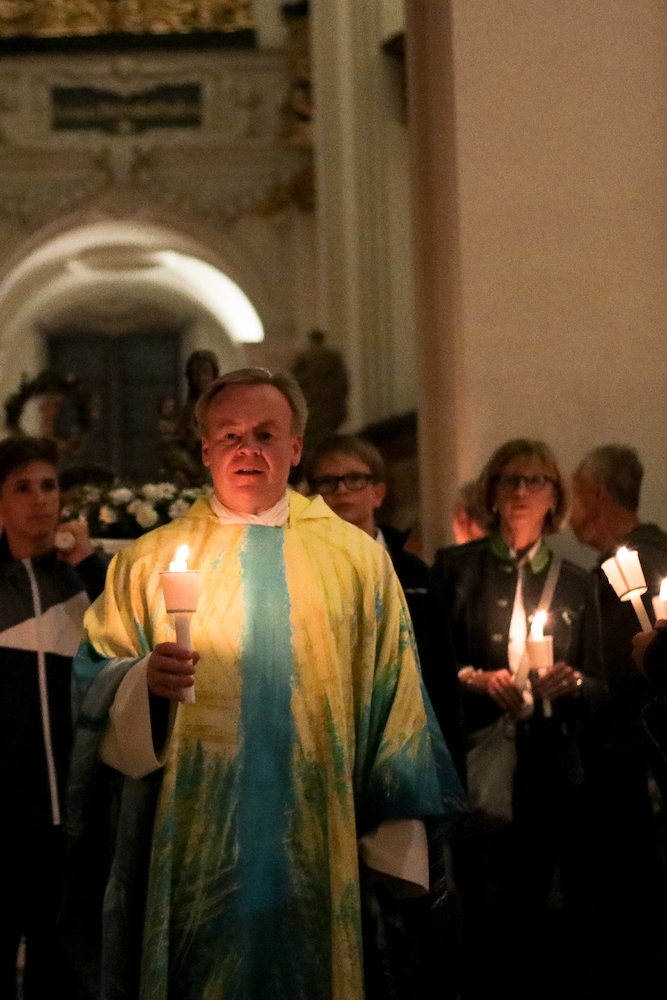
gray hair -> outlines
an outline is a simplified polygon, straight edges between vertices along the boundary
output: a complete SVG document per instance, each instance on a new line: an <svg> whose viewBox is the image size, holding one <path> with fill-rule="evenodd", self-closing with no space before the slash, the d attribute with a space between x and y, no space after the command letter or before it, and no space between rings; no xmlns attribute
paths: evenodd
<svg viewBox="0 0 667 1000"><path fill-rule="evenodd" d="M295 435L303 435L308 417L308 407L302 391L296 380L292 375L282 372L273 374L267 369L259 367L249 367L235 370L225 374L215 380L197 401L195 412L198 425L204 436L208 435L208 414L214 399L227 387L231 385L267 385L275 387L286 399L292 412L291 433Z"/></svg>
<svg viewBox="0 0 667 1000"><path fill-rule="evenodd" d="M597 447L588 453L581 464L580 469L581 474L590 481L603 486L609 494L621 507L635 513L638 509L644 470L636 450L628 446L613 444Z"/></svg>

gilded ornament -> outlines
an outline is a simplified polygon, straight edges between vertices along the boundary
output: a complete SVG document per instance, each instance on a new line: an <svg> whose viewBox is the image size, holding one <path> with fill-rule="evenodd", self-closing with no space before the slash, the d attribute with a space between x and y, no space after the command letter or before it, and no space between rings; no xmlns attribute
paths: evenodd
<svg viewBox="0 0 667 1000"><path fill-rule="evenodd" d="M38 0L0 0L0 38L21 37L79 37L111 34L176 34L206 32L231 32L253 28L251 0Z"/></svg>

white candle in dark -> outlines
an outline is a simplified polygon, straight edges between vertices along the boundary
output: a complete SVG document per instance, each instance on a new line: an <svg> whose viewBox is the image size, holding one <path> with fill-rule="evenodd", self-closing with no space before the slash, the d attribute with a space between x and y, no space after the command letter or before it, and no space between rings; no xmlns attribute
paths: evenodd
<svg viewBox="0 0 667 1000"><path fill-rule="evenodd" d="M545 610L535 613L531 627L530 636L527 640L526 647L530 665L530 669L536 669L541 675L549 668L553 666L553 636L544 636L543 630L547 617ZM543 715L548 718L552 716L552 709L551 702L547 699L543 699Z"/></svg>
<svg viewBox="0 0 667 1000"><path fill-rule="evenodd" d="M179 547L175 560L170 563L169 570L160 573L166 611L174 618L177 643L187 649L191 649L190 622L190 615L196 611L199 593L199 571L187 569L188 545ZM185 689L185 702L195 703L195 690L193 685Z"/></svg>
<svg viewBox="0 0 667 1000"><path fill-rule="evenodd" d="M652 600L656 621L667 619L667 579L664 579L661 584L659 596L654 596Z"/></svg>
<svg viewBox="0 0 667 1000"><path fill-rule="evenodd" d="M631 602L643 631L652 631L652 626L642 600L642 595L646 592L647 588L638 553L625 547L621 547L614 556L604 562L602 568L620 600Z"/></svg>

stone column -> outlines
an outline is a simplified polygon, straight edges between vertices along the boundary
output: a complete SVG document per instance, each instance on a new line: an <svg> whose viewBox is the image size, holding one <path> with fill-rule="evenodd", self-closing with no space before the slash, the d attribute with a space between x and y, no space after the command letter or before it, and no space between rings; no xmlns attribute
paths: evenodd
<svg viewBox="0 0 667 1000"><path fill-rule="evenodd" d="M462 409L462 327L461 276L455 130L453 51L450 0L410 0L406 4L406 40L413 219L416 330L419 397L419 439L422 525L425 558L430 559L436 547L452 542L451 513L459 476Z"/></svg>
<svg viewBox="0 0 667 1000"><path fill-rule="evenodd" d="M314 91L319 280L319 323L329 333L333 343L344 351L350 374L351 386L349 423L353 428L410 407L415 399L401 382L409 365L400 358L406 338L399 335L405 325L405 298L396 303L394 213L388 191L387 148L394 141L382 44L382 12L379 0L319 0L311 5L311 48ZM410 236L404 233L402 251Z"/></svg>

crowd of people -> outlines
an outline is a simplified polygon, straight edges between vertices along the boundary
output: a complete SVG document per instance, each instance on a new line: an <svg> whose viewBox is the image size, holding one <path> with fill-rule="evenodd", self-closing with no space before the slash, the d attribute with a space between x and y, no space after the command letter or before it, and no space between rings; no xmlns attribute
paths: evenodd
<svg viewBox="0 0 667 1000"><path fill-rule="evenodd" d="M621 544L638 551L647 583L646 610L667 574L667 534L638 518L643 468L633 448L607 444L587 454L567 483L549 446L529 439L510 440L495 451L474 483L463 487L452 521L458 545L438 550L432 568L405 548L407 535L376 521L388 482L382 457L372 443L348 434L321 440L309 458L306 497L286 486L300 459L308 409L294 378L243 368L209 382L193 409L215 495L198 499L185 517L141 537L110 564L93 550L83 522L66 526L74 544L55 549L59 518L57 456L52 443L26 437L0 441L0 575L5 696L0 702L0 790L8 807L0 857L0 995L15 996L18 941L25 940L24 996L156 1000L347 1000L414 997L489 998L509 981L517 997L659 996L664 978L667 879L661 790L667 795L667 626L641 634L633 606L619 600L599 567ZM190 649L177 643L159 578L183 543L201 584ZM568 520L577 538L600 556L592 572L557 557L548 541ZM538 613L553 650L553 664L533 667L528 646Z"/></svg>

